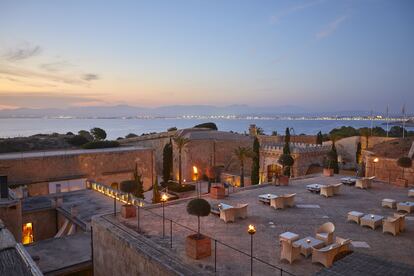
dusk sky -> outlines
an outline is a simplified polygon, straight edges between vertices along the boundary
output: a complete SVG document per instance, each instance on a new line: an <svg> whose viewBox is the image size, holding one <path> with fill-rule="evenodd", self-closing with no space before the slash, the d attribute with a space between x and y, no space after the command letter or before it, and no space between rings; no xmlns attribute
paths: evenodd
<svg viewBox="0 0 414 276"><path fill-rule="evenodd" d="M151 107L175 104L206 104L217 105L246 104L254 106L271 106L294 105L322 111L347 110L385 110L387 103L395 113L406 103L408 112L414 112L414 1L384 0L327 1L321 0L299 1L201 1L197 0L179 1L10 1L0 0L0 108L31 107L59 107L126 104Z"/></svg>

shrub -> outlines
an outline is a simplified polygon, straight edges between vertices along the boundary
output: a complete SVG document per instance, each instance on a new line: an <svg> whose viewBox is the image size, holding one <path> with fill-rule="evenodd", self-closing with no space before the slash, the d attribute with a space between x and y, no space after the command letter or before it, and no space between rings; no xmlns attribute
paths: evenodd
<svg viewBox="0 0 414 276"><path fill-rule="evenodd" d="M171 127L166 130L168 131L176 131L177 129L177 127Z"/></svg>
<svg viewBox="0 0 414 276"><path fill-rule="evenodd" d="M84 130L80 130L78 133L78 135L85 137L88 141L92 141L93 140L93 136L91 135L89 131Z"/></svg>
<svg viewBox="0 0 414 276"><path fill-rule="evenodd" d="M137 182L136 184L135 180L125 180L120 183L120 190L126 193L135 194L137 190Z"/></svg>
<svg viewBox="0 0 414 276"><path fill-rule="evenodd" d="M106 131L100 128L96 127L94 129L93 127L90 131L91 134L95 140L105 140L107 136L106 132L104 132Z"/></svg>
<svg viewBox="0 0 414 276"><path fill-rule="evenodd" d="M138 137L138 135L133 133L130 133L126 135L125 138L131 138Z"/></svg>
<svg viewBox="0 0 414 276"><path fill-rule="evenodd" d="M79 135L74 135L74 136L67 138L66 141L70 144L74 146L81 146L89 142L89 141L86 137Z"/></svg>
<svg viewBox="0 0 414 276"><path fill-rule="evenodd" d="M410 168L412 165L412 159L408 157L402 157L397 160L397 164L399 167L406 168Z"/></svg>
<svg viewBox="0 0 414 276"><path fill-rule="evenodd" d="M120 146L119 142L115 141L90 141L92 142L87 142L87 143L82 145L82 148L87 149L91 149L108 148L118 147Z"/></svg>
<svg viewBox="0 0 414 276"><path fill-rule="evenodd" d="M197 124L199 125L194 126L194 128L208 128L214 130L218 130L218 129L215 123L211 122L206 122L208 123Z"/></svg>
<svg viewBox="0 0 414 276"><path fill-rule="evenodd" d="M167 185L168 189L168 190L179 193L182 192L194 191L195 190L195 186L193 185L180 185L179 183L171 181L169 181Z"/></svg>
<svg viewBox="0 0 414 276"><path fill-rule="evenodd" d="M69 136L73 136L75 134L72 132L67 132L66 135Z"/></svg>

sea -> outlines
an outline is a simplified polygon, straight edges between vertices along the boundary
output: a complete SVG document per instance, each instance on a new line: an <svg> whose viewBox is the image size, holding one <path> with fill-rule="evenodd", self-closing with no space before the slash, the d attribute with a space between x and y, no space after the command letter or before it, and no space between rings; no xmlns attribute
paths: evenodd
<svg viewBox="0 0 414 276"><path fill-rule="evenodd" d="M126 135L132 133L139 135L145 133L166 131L169 127L185 128L189 128L201 123L210 122L215 122L219 130L236 132L241 133L248 132L249 125L254 124L263 129L265 133L270 135L273 130L280 134L284 133L287 127L292 128L291 133L296 135L303 134L315 134L320 131L323 133L329 133L332 129L344 126L351 126L355 128L366 127L371 127L371 120L329 120L291 119L287 120L277 119L200 119L174 118L127 119L85 119L63 118L4 118L0 120L0 138L23 137L38 134L64 133L71 132L76 133L80 130L88 130L94 127L99 127L107 131L107 139L115 139ZM376 120L372 122L373 126L380 126L386 128L384 121Z"/></svg>

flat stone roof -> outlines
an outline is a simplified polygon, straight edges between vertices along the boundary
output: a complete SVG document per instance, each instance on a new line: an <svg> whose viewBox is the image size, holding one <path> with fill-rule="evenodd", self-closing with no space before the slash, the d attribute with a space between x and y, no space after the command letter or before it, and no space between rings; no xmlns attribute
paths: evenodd
<svg viewBox="0 0 414 276"><path fill-rule="evenodd" d="M291 265L284 261L280 261L280 254L279 235L284 232L294 232L302 238L309 236L315 237L315 231L322 224L329 221L334 223L335 227L334 236L350 239L355 242L354 251L392 262L400 262L414 267L414 260L412 256L414 245L414 214L406 216L406 231L395 237L388 233L382 234L382 226L374 230L347 221L347 213L351 211L359 211L366 214L371 213L384 216L392 216L396 210L381 207L381 199L390 198L399 202L409 200L407 193L408 189L394 186L385 183L374 181L372 189L363 190L348 186L342 185L340 195L328 198L306 191L306 184L331 184L338 183L343 176L325 177L319 175L311 177L307 177L292 180L289 186L278 186L264 185L230 194L228 198L221 200L217 200L205 197L212 206L221 202L232 205L243 203L248 203L248 217L244 219L238 219L233 223L226 223L217 216L212 214L201 218L201 232L243 252L250 254L250 238L246 231L249 224L255 224L257 231L254 237L254 256L296 275L311 275L321 270L323 266L317 263L313 264L310 258L301 257ZM219 275L238 275L245 274L250 271L250 257L230 249L224 245L218 243L217 260L217 267ZM146 236L155 242L169 248L170 244L170 230L169 221L166 221L166 237L162 238L162 208L158 207L141 212L140 226ZM183 262L203 269L209 273L214 265L214 244L212 248L212 256L196 261L188 258L185 253L185 238L192 232L174 223L173 228L173 248L169 249L171 254L180 258ZM197 218L187 214L186 207L188 200L165 206L165 216L191 229L197 229ZM295 201L296 207L277 210L258 201L258 195L269 193L278 195L290 193L296 193ZM273 275L280 272L254 260L254 274L259 275ZM136 218L126 219L118 217L118 221L132 229L136 229ZM159 217L149 212L157 213Z"/></svg>
<svg viewBox="0 0 414 276"><path fill-rule="evenodd" d="M36 261L42 273L52 273L50 272L66 269L72 266L76 266L91 262L91 241L89 232L85 232L83 233L78 233L74 235L66 236L59 238L52 238L33 243L25 247L28 252Z"/></svg>
<svg viewBox="0 0 414 276"><path fill-rule="evenodd" d="M235 140L248 141L253 139L251 138L253 137L240 134L222 131L210 130L195 130L191 129L193 130L183 133L183 136L191 140Z"/></svg>
<svg viewBox="0 0 414 276"><path fill-rule="evenodd" d="M22 208L23 212L28 212L37 210L41 209L45 209L52 208L52 202L50 197L48 196L37 196L35 197L29 197L22 200Z"/></svg>
<svg viewBox="0 0 414 276"><path fill-rule="evenodd" d="M71 212L71 207L75 205L78 210L78 215L76 218L80 220L85 224L90 223L91 217L95 215L109 213L113 212L114 204L114 200L96 191L87 189L72 192L62 193L63 199L62 209L69 213ZM122 203L118 200L116 206L118 211L120 211Z"/></svg>
<svg viewBox="0 0 414 276"><path fill-rule="evenodd" d="M45 151L37 152L32 152L10 153L0 154L0 160L24 159L28 158L51 157L56 156L79 155L84 154L108 153L118 152L135 151L146 150L150 150L150 148L135 146L129 146L127 147L117 147L113 148L95 149L86 149L64 150Z"/></svg>

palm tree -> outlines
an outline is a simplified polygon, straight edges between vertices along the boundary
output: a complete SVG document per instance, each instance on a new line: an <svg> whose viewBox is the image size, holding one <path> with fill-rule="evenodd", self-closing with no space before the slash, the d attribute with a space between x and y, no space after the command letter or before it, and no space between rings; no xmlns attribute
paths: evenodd
<svg viewBox="0 0 414 276"><path fill-rule="evenodd" d="M238 146L234 151L234 155L236 156L240 163L240 168L241 172L240 179L240 186L243 187L244 187L244 163L247 158L252 158L254 154L253 153L252 149L249 147L244 147Z"/></svg>
<svg viewBox="0 0 414 276"><path fill-rule="evenodd" d="M179 183L181 186L182 182L182 160L181 162L182 152L183 148L190 142L190 140L186 138L181 136L178 136L174 138L174 142L176 145L178 149L179 157Z"/></svg>

